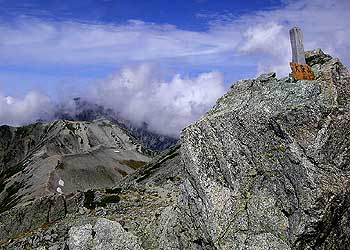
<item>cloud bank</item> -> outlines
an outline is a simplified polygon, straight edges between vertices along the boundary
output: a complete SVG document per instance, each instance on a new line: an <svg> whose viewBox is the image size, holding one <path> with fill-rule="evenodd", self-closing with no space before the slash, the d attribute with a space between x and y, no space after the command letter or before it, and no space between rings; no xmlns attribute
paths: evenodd
<svg viewBox="0 0 350 250"><path fill-rule="evenodd" d="M113 109L119 116L130 121L136 125L142 126L146 122L150 130L157 133L177 137L182 129L193 121L198 118L210 108L220 96L224 95L225 89L222 74L216 72L202 73L193 78L187 77L183 77L178 74L174 75L171 80L167 81L159 77L161 75L155 66L148 64L142 64L132 67L125 67L106 78L99 81L92 85L89 90L81 93L81 97L85 100ZM41 119L48 120L53 118L55 111L58 106L62 106L73 114L77 111L74 101L65 99L62 103L54 103L50 98L35 91L31 91L21 98L3 95L0 91L0 124L5 124L17 126L32 122Z"/></svg>
<svg viewBox="0 0 350 250"><path fill-rule="evenodd" d="M0 91L0 118L1 124L6 124L16 126L25 124L36 120L41 119L49 118L53 108L50 98L34 91L31 91L21 98L16 98L9 96L5 96Z"/></svg>
<svg viewBox="0 0 350 250"><path fill-rule="evenodd" d="M180 77L180 75L176 75L168 82L159 79L159 75L154 67L145 64L129 68L124 68L120 71L112 75L107 79L94 86L90 97L93 102L98 103L116 110L121 116L126 118L139 125L146 122L151 130L161 134L171 135L176 137L183 128L208 110L225 91L222 74L215 72L204 73L192 78Z"/></svg>

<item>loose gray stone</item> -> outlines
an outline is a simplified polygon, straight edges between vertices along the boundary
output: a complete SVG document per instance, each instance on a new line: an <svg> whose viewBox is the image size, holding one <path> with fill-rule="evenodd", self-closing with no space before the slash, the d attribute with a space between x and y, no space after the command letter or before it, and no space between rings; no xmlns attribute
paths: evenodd
<svg viewBox="0 0 350 250"><path fill-rule="evenodd" d="M125 231L121 225L117 222L112 221L105 219L98 219L94 227L94 230L96 234L94 238L94 249L99 250L110 250L108 249L123 250L125 249L130 250L139 250L143 249L140 244L138 238L131 233Z"/></svg>
<svg viewBox="0 0 350 250"><path fill-rule="evenodd" d="M86 225L75 227L71 227L69 231L69 235L68 246L70 250L81 250L90 249L89 247L91 246L92 240L92 227L91 223Z"/></svg>

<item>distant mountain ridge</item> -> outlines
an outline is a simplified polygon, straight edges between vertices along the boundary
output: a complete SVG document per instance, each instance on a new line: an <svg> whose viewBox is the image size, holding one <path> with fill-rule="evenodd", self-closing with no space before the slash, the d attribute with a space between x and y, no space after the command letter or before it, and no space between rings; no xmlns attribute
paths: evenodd
<svg viewBox="0 0 350 250"><path fill-rule="evenodd" d="M168 136L155 133L157 132L153 132L148 128L148 124L145 122L140 126L135 125L134 123L128 120L123 118L113 110L109 108L106 108L101 105L95 104L78 97L73 99L74 103L74 108L63 105L58 106L56 111L54 115L54 119L62 119L74 121L92 121L98 119L103 118L107 119L116 124L120 127L125 129L133 136L142 144L152 150L157 151L162 151L168 148L173 145L175 145L178 140L179 139Z"/></svg>
<svg viewBox="0 0 350 250"><path fill-rule="evenodd" d="M123 129L105 119L100 119L89 122L58 120L47 123L41 122L21 127L0 126L0 213L21 203L50 194L64 194L93 188L110 187L127 175L133 172L152 158L154 153L140 144Z"/></svg>

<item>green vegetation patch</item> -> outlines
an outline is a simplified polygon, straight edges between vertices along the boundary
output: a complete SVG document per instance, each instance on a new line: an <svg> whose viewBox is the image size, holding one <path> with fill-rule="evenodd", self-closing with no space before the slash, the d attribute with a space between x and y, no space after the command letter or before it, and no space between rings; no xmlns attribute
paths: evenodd
<svg viewBox="0 0 350 250"><path fill-rule="evenodd" d="M121 193L122 189L123 188L117 187L115 188L113 188L109 189L111 188L106 188L105 191L107 194L116 194Z"/></svg>
<svg viewBox="0 0 350 250"><path fill-rule="evenodd" d="M19 137L23 138L28 136L32 134L33 129L35 125L31 124L33 125L29 125L17 128L16 133Z"/></svg>
<svg viewBox="0 0 350 250"><path fill-rule="evenodd" d="M21 171L26 167L22 166L24 165L20 163L19 164L9 167L3 174L3 179L5 179L10 177L16 174Z"/></svg>
<svg viewBox="0 0 350 250"><path fill-rule="evenodd" d="M118 173L122 175L122 177L124 177L128 175L128 173L120 169L117 169Z"/></svg>
<svg viewBox="0 0 350 250"><path fill-rule="evenodd" d="M2 213L10 209L16 205L17 205L18 201L22 196L17 196L18 191L23 187L24 187L24 183L22 182L14 182L11 186L6 189L6 195L0 205L0 213Z"/></svg>
<svg viewBox="0 0 350 250"><path fill-rule="evenodd" d="M93 190L89 190L85 192L84 207L88 208L89 209L94 209L97 207L106 207L107 205L108 204L117 203L120 201L120 197L119 196L115 194L111 195L107 195L102 198L99 202L96 202L94 201L95 197L95 193Z"/></svg>
<svg viewBox="0 0 350 250"><path fill-rule="evenodd" d="M120 197L117 195L110 195L103 197L100 202L99 202L95 205L102 207L104 207L108 205L106 204L117 203L120 201Z"/></svg>
<svg viewBox="0 0 350 250"><path fill-rule="evenodd" d="M60 161L59 160L56 166L56 169L62 169L63 171L64 167L64 163Z"/></svg>
<svg viewBox="0 0 350 250"><path fill-rule="evenodd" d="M84 196L84 207L88 208L89 209L95 209L96 205L96 203L94 201L95 192L93 190L89 190L84 193L85 198Z"/></svg>
<svg viewBox="0 0 350 250"><path fill-rule="evenodd" d="M136 170L140 168L146 164L146 162L133 160L122 160L118 162L129 167L135 170Z"/></svg>
<svg viewBox="0 0 350 250"><path fill-rule="evenodd" d="M164 156L156 162L152 164L149 164L148 166L141 170L141 177L136 180L137 183L139 183L144 180L148 178L150 176L166 162L174 158L179 155L179 153L180 145L175 145L168 150L166 155Z"/></svg>
<svg viewBox="0 0 350 250"><path fill-rule="evenodd" d="M71 132L74 134L76 130L76 129L72 123L66 123L67 130L68 128L70 131Z"/></svg>

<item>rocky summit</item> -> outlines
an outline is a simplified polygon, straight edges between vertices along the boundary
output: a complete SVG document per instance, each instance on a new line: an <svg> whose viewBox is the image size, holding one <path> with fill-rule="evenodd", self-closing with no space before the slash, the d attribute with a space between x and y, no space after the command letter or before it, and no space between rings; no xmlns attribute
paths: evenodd
<svg viewBox="0 0 350 250"><path fill-rule="evenodd" d="M350 74L340 61L318 50L306 52L306 61L313 69L316 79L296 81L292 76L277 79L274 73L264 74L254 79L237 81L227 93L217 101L216 105L197 121L183 130L179 143L151 160L144 166L122 178L115 178L113 187L102 186L78 191L72 188L68 192L45 195L38 193L28 200L2 212L0 216L0 236L4 249L152 249L245 249L263 250L320 249L324 250L349 249L350 241L350 198L349 193L350 167ZM51 160L67 169L63 178L68 180L75 168L85 171L79 159L64 158ZM30 175L30 171L24 163L16 175ZM10 151L5 150L8 146L2 146L2 158L12 160ZM57 167L52 183L61 178L62 171ZM24 160L27 146L17 150ZM15 165L10 163L11 167L1 174L3 180ZM6 181L7 196L13 193L10 184ZM102 161L104 156L88 159ZM2 145L8 145L9 141L2 139ZM37 157L48 159L54 156L44 157L38 153ZM9 135L13 129L7 128Z"/></svg>

